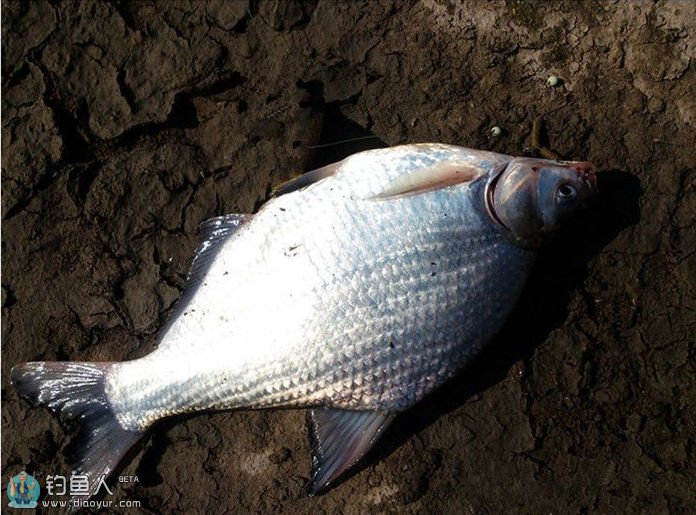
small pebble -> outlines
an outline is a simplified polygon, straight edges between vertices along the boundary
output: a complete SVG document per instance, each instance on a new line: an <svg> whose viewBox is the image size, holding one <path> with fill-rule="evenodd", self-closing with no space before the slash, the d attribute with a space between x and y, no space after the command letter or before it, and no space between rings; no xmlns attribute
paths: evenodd
<svg viewBox="0 0 696 515"><path fill-rule="evenodd" d="M552 87L555 87L559 85L560 81L559 77L558 77L554 75L550 75L547 80L547 84Z"/></svg>
<svg viewBox="0 0 696 515"><path fill-rule="evenodd" d="M498 126L493 126L490 131L492 136L494 137L498 137L501 136L502 132L502 129Z"/></svg>

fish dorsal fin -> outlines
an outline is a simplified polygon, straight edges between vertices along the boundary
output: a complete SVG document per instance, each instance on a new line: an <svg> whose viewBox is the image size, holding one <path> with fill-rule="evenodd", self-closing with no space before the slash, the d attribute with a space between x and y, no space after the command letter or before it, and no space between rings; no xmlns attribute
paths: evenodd
<svg viewBox="0 0 696 515"><path fill-rule="evenodd" d="M204 221L199 226L199 233L201 240L192 260L183 292L169 316L167 323L160 333L160 339L165 335L174 320L184 312L191 299L224 242L246 222L254 216L249 214L229 214L222 216L214 217Z"/></svg>
<svg viewBox="0 0 696 515"><path fill-rule="evenodd" d="M452 160L450 161L441 161L435 164L417 169L410 173L402 175L395 179L381 192L373 197L376 199L388 199L427 192L448 187L456 184L472 182L487 173L488 169L470 162Z"/></svg>
<svg viewBox="0 0 696 515"><path fill-rule="evenodd" d="M302 189L321 180L334 175L342 165L343 161L339 161L305 173L280 185L273 191L272 196L277 197Z"/></svg>
<svg viewBox="0 0 696 515"><path fill-rule="evenodd" d="M307 487L310 494L316 494L326 487L345 471L357 463L369 450L382 434L394 417L393 413L382 411L358 411L320 408L307 411L307 423L312 454L312 469L310 482Z"/></svg>

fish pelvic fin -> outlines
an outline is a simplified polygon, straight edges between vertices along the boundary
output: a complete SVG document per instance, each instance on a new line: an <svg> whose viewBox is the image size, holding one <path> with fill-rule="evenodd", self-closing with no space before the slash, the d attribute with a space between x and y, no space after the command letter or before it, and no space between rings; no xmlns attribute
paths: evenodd
<svg viewBox="0 0 696 515"><path fill-rule="evenodd" d="M21 396L43 405L69 419L77 419L82 427L77 436L71 443L71 460L74 466L74 475L87 477L90 485L72 499L85 500L98 493L103 483L122 459L125 454L142 436L141 432L124 429L118 421L113 411L105 390L106 373L116 364L111 363L63 362L29 362L12 367L11 380Z"/></svg>
<svg viewBox="0 0 696 515"><path fill-rule="evenodd" d="M372 447L392 421L396 414L383 411L360 411L318 408L306 411L306 420L312 454L312 468L310 481L306 487L308 494L313 495L321 493L341 475L356 464Z"/></svg>

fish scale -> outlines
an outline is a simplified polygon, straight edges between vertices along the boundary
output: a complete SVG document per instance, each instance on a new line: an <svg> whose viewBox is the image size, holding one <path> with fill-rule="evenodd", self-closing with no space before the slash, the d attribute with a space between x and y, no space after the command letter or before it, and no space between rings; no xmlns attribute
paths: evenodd
<svg viewBox="0 0 696 515"><path fill-rule="evenodd" d="M157 417L174 412L205 408L258 407L277 405L319 404L356 409L394 408L403 410L439 384L425 384L414 391L399 384L402 377L398 368L395 374L383 373L389 359L403 363L413 376L430 375L435 378L442 365L432 358L432 346L458 339L461 349L455 348L454 368L458 368L468 346L475 350L488 334L480 329L475 337L462 341L466 306L481 328L495 326L496 318L504 318L507 313L499 310L477 311L475 298L485 293L477 285L496 286L485 275L507 277L505 291L510 291L510 281L516 274L521 288L520 261L529 260L532 254L508 245L516 258L491 273L485 261L476 258L503 242L502 236L492 237L483 233L490 228L471 218L467 195L454 196L449 193L435 192L411 202L407 198L400 202L408 205L397 219L406 223L393 224L394 215L384 212L385 203L370 201L370 208L362 220L353 220L353 226L340 222L340 227L368 226L364 221L378 219L378 235L388 240L393 233L396 243L386 247L373 240L372 231L357 230L358 238L351 231L335 232L337 243L327 247L331 249L347 248L348 252L321 254L315 266L320 269L332 263L343 264L355 279L348 283L337 281L321 292L322 303L312 311L325 314L306 323L307 339L290 347L293 351L278 358L282 365L272 361L260 367L248 368L241 379L238 366L229 370L233 380L220 384L210 381L209 367L186 384L185 392L175 405L162 401L161 391L171 387L158 377L151 378L157 388L147 388L142 379L130 387L151 393L137 401L147 421L147 410L154 409ZM428 268L433 259L443 262L450 260L454 270L465 269L456 280L457 297L447 299L439 281L433 281ZM405 320L399 335L401 352L384 353L381 334L385 323ZM311 361L322 389L293 373L307 365L297 359L295 352L302 345L307 352L318 348ZM395 273L382 278L379 300L361 291L356 285L369 284L373 274L385 271L374 266L382 262L391 262ZM319 199L298 198L294 205L287 206L285 212L295 213L299 220L315 217L303 205L313 206ZM361 376L364 385L357 391L341 392L341 380L327 379L333 373L339 378ZM443 206L452 216L424 221L420 213L430 212L429 204ZM338 320L352 321L351 339L343 330L328 332L324 328ZM258 230L279 231L284 227L255 221ZM155 352L145 359L167 361L167 356ZM451 244L443 244L441 233L456 235ZM332 348L348 349L341 360L342 352L333 353ZM403 299L390 308L386 299L396 300ZM476 260L478 265L467 269L464 264ZM265 236L265 241L273 244L274 238ZM230 252L235 252L234 242L230 242ZM205 317L206 308L196 309ZM370 262L365 261L368 252L373 257ZM371 356L366 360L355 359L364 355ZM219 285L233 291L239 288ZM386 313L379 306L386 303ZM315 188L314 195L324 194ZM180 385L181 378L171 381ZM413 272L424 267L423 273ZM356 241L368 242L357 246Z"/></svg>
<svg viewBox="0 0 696 515"><path fill-rule="evenodd" d="M247 405L257 407L277 403L334 403L343 407L343 394L332 389L316 389L303 385L302 376L288 379L287 372L302 368L299 363L290 361L278 372L273 365L250 371L255 380L247 384L247 392L237 384L229 396L222 390L209 394L211 398L227 400L219 405L209 404L205 389L187 391L182 403L201 404L206 407L222 408ZM342 331L336 335L325 335L315 343L328 351L329 358L332 344L347 348L351 352L338 364L334 359L322 359L323 350L319 354L318 376L323 377L332 372L339 375L333 380L341 384L340 377L369 376L384 369L383 352L375 348L380 343L373 338L363 338L352 345L346 342ZM379 321L393 319L394 313L387 313L382 320L379 313L372 313L371 319L365 319L366 312L375 309L375 303L357 298L355 289L350 286L346 288L338 288L325 302L329 316L339 320L338 313L343 314L343 320L353 320L354 331L360 335L380 334ZM357 393L352 391L350 398L355 404L344 406L352 408L374 408L385 402L413 403L426 392L407 393L403 399L394 399L399 388L390 385L390 378L377 375L379 379L371 381ZM424 333L430 333L432 328L427 325L423 328L424 310L433 309L440 299L433 297L433 302L412 306L407 301L402 306L405 310L402 320L415 320L404 328L403 334L415 333L402 344L407 353L406 361L418 355L411 347L426 346L427 340L422 340ZM398 292L407 289L406 298L417 295L421 288L425 291L443 291L431 284L429 272L419 276L402 268L393 282L386 283ZM437 371L443 364L429 361L428 356L418 358L414 366L405 365L414 371L414 376L429 371L426 367ZM455 306L444 302L440 307L439 313L453 312L447 321L456 332L461 314L451 311ZM423 263L430 264L429 259L435 255L423 246L421 253L425 260L410 259L408 263L409 268L420 267ZM367 360L358 362L358 367L346 366L362 353L372 357ZM403 284L399 279L405 276L413 279L417 285ZM281 383L288 380L293 386L293 395L289 395L288 388ZM274 381L282 381L279 386L270 388L275 394L266 393ZM405 361L399 353L392 353L391 359ZM464 255L466 250L459 243L456 248ZM479 321L484 325L490 325L489 320L483 318ZM470 289L472 299L478 295L475 289ZM420 231L419 236L427 236L430 231ZM476 276L478 269L471 269L470 275ZM394 298L388 286L386 295ZM307 343L307 348L313 348L311 339ZM447 332L451 329L447 327L437 329ZM156 390L151 396L159 396ZM400 380L398 374L392 379ZM410 240L419 242L418 237ZM310 334L318 332L310 330Z"/></svg>
<svg viewBox="0 0 696 515"><path fill-rule="evenodd" d="M84 422L84 451L78 456L76 470L87 474L92 485L99 475L110 473L129 447L158 419L181 413L213 409L307 407L313 458L310 492L321 490L364 455L398 412L410 408L462 368L497 331L513 307L533 261L539 238L560 216L578 207L571 199L576 191L581 199L593 191L592 165L527 159L439 144L426 144L363 152L303 176L285 187L255 215L226 215L201 224L203 240L193 261L187 287L160 336L158 347L144 358L122 363L26 363L13 368L12 378L21 393Z"/></svg>

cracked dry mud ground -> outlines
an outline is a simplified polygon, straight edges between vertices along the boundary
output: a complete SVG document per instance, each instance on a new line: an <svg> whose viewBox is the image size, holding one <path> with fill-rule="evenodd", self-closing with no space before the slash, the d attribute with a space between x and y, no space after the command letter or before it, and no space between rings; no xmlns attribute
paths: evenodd
<svg viewBox="0 0 696 515"><path fill-rule="evenodd" d="M227 212L252 212L267 198L272 187L298 173L372 145L435 141L519 154L535 118L544 116L552 146L567 157L592 159L604 173L600 201L545 247L518 309L491 347L456 380L400 419L357 473L320 498L302 494L310 463L301 412L218 413L167 421L156 428L122 470L141 482L114 486L115 499L138 499L146 512L216 512L362 513L368 511L416 513L693 513L696 506L696 355L696 179L694 175L696 115L696 3L684 1L554 2L542 6L528 1L407 2L221 1L201 2L3 2L2 116L2 472L4 478L24 467L38 478L70 471L63 451L73 429L19 398L8 380L12 365L27 360L127 360L147 354L182 287L200 221ZM375 138L327 147L317 145L367 134ZM545 87L551 73L564 79L558 88ZM502 138L489 137L493 124L505 128Z"/></svg>

